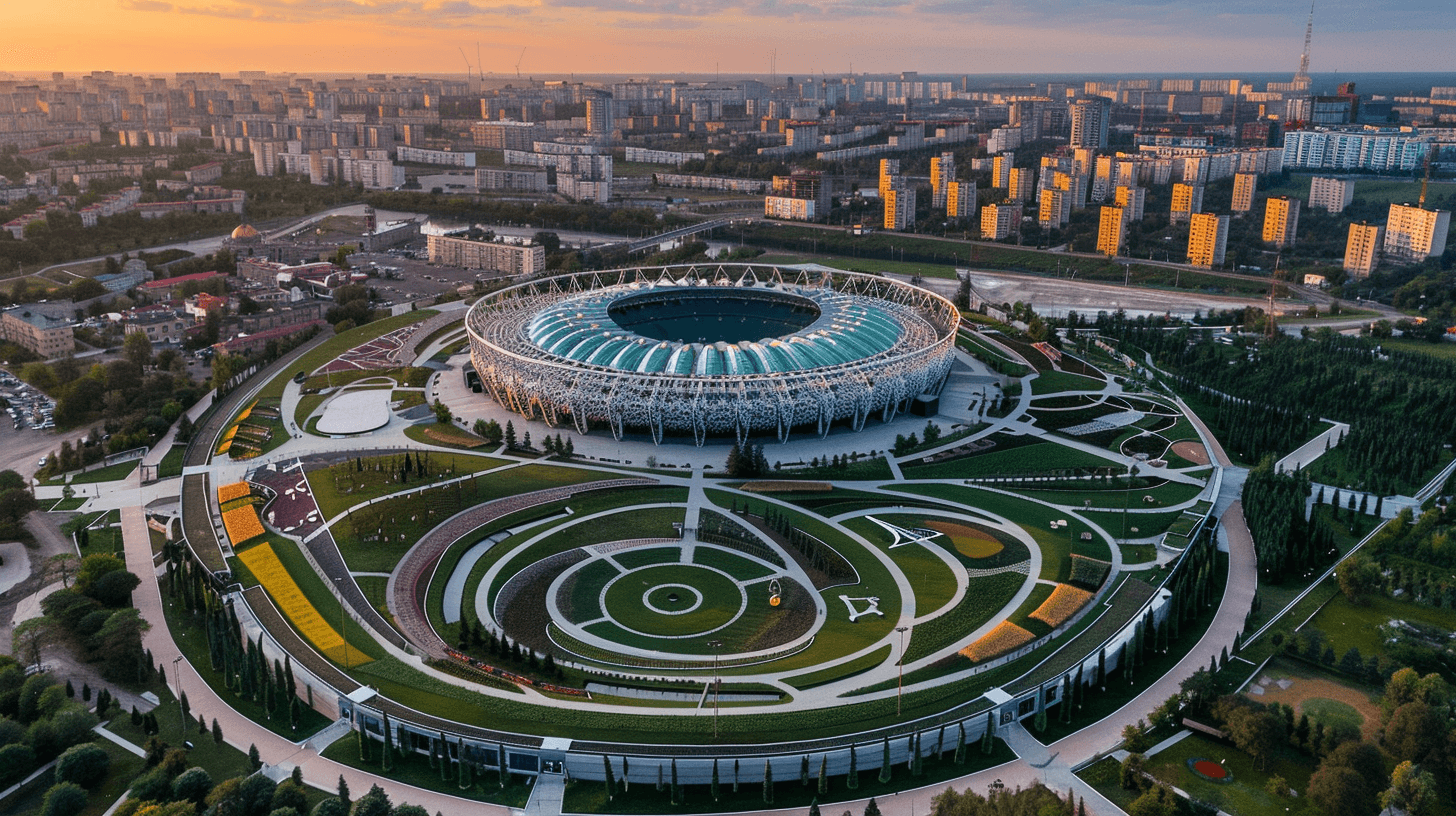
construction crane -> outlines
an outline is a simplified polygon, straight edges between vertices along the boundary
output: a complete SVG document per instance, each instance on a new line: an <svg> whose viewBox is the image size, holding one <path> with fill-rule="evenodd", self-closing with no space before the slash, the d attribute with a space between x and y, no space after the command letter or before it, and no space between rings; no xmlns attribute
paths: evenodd
<svg viewBox="0 0 1456 816"><path fill-rule="evenodd" d="M468 86L471 76L471 65L462 47L458 46L457 47L466 65L466 74L467 84Z"/></svg>
<svg viewBox="0 0 1456 816"><path fill-rule="evenodd" d="M1312 37L1312 30L1315 4L1312 0L1311 7L1306 29L1303 48L1297 73L1294 78L1295 83L1302 82L1307 85L1311 82L1308 72Z"/></svg>
<svg viewBox="0 0 1456 816"><path fill-rule="evenodd" d="M516 76L519 80L521 76L520 71L520 67L527 49L527 47L523 47L521 53L515 66Z"/></svg>

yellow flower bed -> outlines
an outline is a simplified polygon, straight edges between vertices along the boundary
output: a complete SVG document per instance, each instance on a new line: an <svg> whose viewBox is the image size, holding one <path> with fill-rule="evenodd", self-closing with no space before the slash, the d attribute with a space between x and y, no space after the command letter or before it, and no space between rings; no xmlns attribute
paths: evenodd
<svg viewBox="0 0 1456 816"><path fill-rule="evenodd" d="M235 421L239 423L248 418L256 404L256 401L247 406L239 415Z"/></svg>
<svg viewBox="0 0 1456 816"><path fill-rule="evenodd" d="M986 660L1010 651L1032 640L1035 636L1031 632L1009 621L1003 621L997 627L975 642L960 650L960 654L976 662Z"/></svg>
<svg viewBox="0 0 1456 816"><path fill-rule="evenodd" d="M216 451L219 455L227 451L230 447L237 430L236 425L226 432Z"/></svg>
<svg viewBox="0 0 1456 816"><path fill-rule="evenodd" d="M324 654L337 663L343 664L346 650L343 636L328 624L298 586L269 544L264 543L243 552L239 557L272 598L284 615L290 620L300 633ZM355 647L346 651L350 667L372 661Z"/></svg>
<svg viewBox="0 0 1456 816"><path fill-rule="evenodd" d="M233 547L237 547L254 538L264 535L266 531L259 519L254 504L245 504L222 513L223 523Z"/></svg>
<svg viewBox="0 0 1456 816"><path fill-rule="evenodd" d="M251 491L250 485L245 481L239 481L241 482L224 485L220 485L217 489L218 500L220 504L225 504L231 501L249 496Z"/></svg>
<svg viewBox="0 0 1456 816"><path fill-rule="evenodd" d="M1058 584L1053 592L1029 617L1036 619L1054 627L1064 622L1085 605L1092 596L1090 592L1065 584Z"/></svg>

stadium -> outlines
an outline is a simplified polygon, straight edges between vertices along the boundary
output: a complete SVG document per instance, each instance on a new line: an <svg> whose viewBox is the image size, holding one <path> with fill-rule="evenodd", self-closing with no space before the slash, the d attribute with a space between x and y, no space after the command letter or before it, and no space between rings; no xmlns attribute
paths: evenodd
<svg viewBox="0 0 1456 816"><path fill-rule="evenodd" d="M580 433L605 426L619 440L626 432L647 432L659 444L665 436L691 436L699 446L712 436L773 434L782 442L797 428L826 434L834 423L844 422L857 431L875 414L887 422L919 396L938 394L951 367L959 315L952 302L919 288L878 276L833 270L811 271L744 264L619 269L566 275L528 282L488 295L473 306L466 319L473 365L484 391L509 410L553 425L571 423Z"/></svg>

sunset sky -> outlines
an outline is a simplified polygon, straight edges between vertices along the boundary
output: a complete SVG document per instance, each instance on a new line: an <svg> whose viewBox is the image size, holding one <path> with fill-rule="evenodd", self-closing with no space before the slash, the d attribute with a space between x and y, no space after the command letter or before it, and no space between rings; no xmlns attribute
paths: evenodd
<svg viewBox="0 0 1456 816"><path fill-rule="evenodd" d="M471 0L9 0L0 15L5 30L0 71L172 71L465 72L460 47L474 66L477 41L486 74L512 74L523 49L522 74L769 72L769 50L776 49L778 74L919 71L923 73L1289 71L1296 67L1309 8L1303 0L1137 0L1118 4L1092 0ZM1456 67L1456 4L1448 0L1334 0L1316 9L1312 71L1445 71Z"/></svg>

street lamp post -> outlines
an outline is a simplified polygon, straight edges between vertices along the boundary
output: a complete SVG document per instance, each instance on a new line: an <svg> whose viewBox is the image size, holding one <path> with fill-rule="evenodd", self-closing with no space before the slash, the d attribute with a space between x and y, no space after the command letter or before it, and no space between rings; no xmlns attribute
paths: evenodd
<svg viewBox="0 0 1456 816"><path fill-rule="evenodd" d="M904 634L909 628L905 626L900 626L895 629L900 635L900 641L899 672L897 684L897 718L901 715L902 711L903 687L903 675L905 651L904 646Z"/></svg>
<svg viewBox="0 0 1456 816"><path fill-rule="evenodd" d="M182 682L179 668L179 664L184 658L180 654L172 659L173 671L173 675L175 679L177 691L177 697L179 705L179 727L181 736L185 737L187 730L187 718L185 710L183 706L183 695Z"/></svg>
<svg viewBox="0 0 1456 816"><path fill-rule="evenodd" d="M343 667L346 671L349 667L349 652L346 632L345 627L345 602L343 596L343 590L340 584L343 578L337 577L333 579L339 591L340 615L340 627L339 632L340 636L343 641L344 661Z"/></svg>
<svg viewBox="0 0 1456 816"><path fill-rule="evenodd" d="M712 640L707 644L713 649L714 655L714 670L713 689L714 709L713 718L714 738L717 739L719 734L718 727L719 692L720 683L719 676L719 651L723 643L718 640Z"/></svg>

